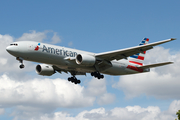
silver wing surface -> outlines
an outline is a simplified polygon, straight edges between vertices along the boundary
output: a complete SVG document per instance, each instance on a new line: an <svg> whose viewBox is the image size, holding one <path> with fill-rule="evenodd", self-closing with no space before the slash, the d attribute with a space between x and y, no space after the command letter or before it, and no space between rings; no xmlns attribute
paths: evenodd
<svg viewBox="0 0 180 120"><path fill-rule="evenodd" d="M143 52L153 48L153 46L155 46L168 42L175 40L175 38L171 38L171 39L164 40L148 44L139 46L137 46L129 48L117 50L108 52L106 52L95 54L95 57L101 60L111 61L117 59L115 60L126 59L130 56L138 53L143 53Z"/></svg>

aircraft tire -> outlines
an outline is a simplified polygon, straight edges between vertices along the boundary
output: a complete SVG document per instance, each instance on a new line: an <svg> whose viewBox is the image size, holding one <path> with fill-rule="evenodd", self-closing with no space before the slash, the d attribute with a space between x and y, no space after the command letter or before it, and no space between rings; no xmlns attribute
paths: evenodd
<svg viewBox="0 0 180 120"><path fill-rule="evenodd" d="M71 78L71 82L74 83L75 83L75 79Z"/></svg>
<svg viewBox="0 0 180 120"><path fill-rule="evenodd" d="M82 82L79 80L77 80L77 83L80 84Z"/></svg>
<svg viewBox="0 0 180 120"><path fill-rule="evenodd" d="M77 78L71 77L70 78L69 76L68 81L73 83L76 84L80 84L81 82L82 81L75 79Z"/></svg>
<svg viewBox="0 0 180 120"><path fill-rule="evenodd" d="M69 76L68 81L71 81L71 78Z"/></svg>
<svg viewBox="0 0 180 120"><path fill-rule="evenodd" d="M19 67L20 67L20 69L24 68L25 67L22 63Z"/></svg>
<svg viewBox="0 0 180 120"><path fill-rule="evenodd" d="M101 76L99 77L103 79L104 77L104 75L99 75Z"/></svg>

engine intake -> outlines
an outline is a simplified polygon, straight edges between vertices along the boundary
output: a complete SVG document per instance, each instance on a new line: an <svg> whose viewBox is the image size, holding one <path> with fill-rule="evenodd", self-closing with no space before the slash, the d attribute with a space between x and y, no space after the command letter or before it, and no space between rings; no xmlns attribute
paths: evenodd
<svg viewBox="0 0 180 120"><path fill-rule="evenodd" d="M36 73L40 75L46 76L50 76L55 73L55 71L52 66L51 66L44 64L40 64L36 66Z"/></svg>
<svg viewBox="0 0 180 120"><path fill-rule="evenodd" d="M76 62L78 65L89 66L93 66L95 64L96 60L96 58L94 56L82 54L78 54L76 57Z"/></svg>

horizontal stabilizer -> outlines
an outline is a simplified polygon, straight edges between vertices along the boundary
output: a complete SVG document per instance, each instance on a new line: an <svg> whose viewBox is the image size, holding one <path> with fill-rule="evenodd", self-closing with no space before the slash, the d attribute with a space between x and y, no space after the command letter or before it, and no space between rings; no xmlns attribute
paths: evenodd
<svg viewBox="0 0 180 120"><path fill-rule="evenodd" d="M163 62L165 63L160 63L147 65L141 66L137 68L139 68L143 69L157 67L162 66L174 63L172 62Z"/></svg>

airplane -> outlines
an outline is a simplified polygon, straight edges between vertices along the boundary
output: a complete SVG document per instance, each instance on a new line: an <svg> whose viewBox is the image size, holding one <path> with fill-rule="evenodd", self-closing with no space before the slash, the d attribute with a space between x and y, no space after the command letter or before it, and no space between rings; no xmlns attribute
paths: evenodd
<svg viewBox="0 0 180 120"><path fill-rule="evenodd" d="M86 75L86 73L89 73L96 78L101 79L105 78L103 74L112 75L124 75L135 74L139 73L150 72L150 68L161 66L174 63L172 62L166 62L147 65L142 65L145 57L146 51L151 49L155 46L168 42L175 40L175 38L160 41L148 44L149 40L148 38L144 38L140 43L139 46L132 47L124 49L100 53L93 53L70 48L53 45L48 44L39 42L31 41L20 41L11 43L6 49L8 53L14 56L20 63L20 69L24 68L23 60L31 61L41 63L36 66L36 73L40 75L46 76L50 76L57 72L61 73L62 72L69 73L73 76L68 78L68 81L71 81L72 83L79 84L82 82L76 78L76 75Z"/></svg>

